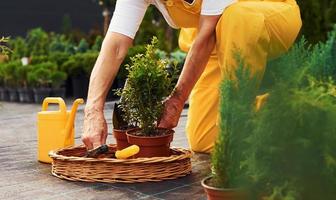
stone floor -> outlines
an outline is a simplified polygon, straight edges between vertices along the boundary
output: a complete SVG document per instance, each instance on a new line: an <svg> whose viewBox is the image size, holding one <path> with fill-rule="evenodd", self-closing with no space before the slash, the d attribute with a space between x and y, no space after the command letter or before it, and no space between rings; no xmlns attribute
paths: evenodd
<svg viewBox="0 0 336 200"><path fill-rule="evenodd" d="M86 183L82 182L70 182L53 177L50 172L51 165L38 163L36 154L37 150L36 127L36 113L41 109L40 105L28 104L20 104L1 102L0 109L0 199L44 199L57 200L78 199L82 200L91 199L116 199L120 200L129 199L171 199L175 200L184 199L190 200L207 199L200 184L200 180L209 174L209 156L205 154L194 154L192 161L192 174L185 177L170 181L165 181L157 183L119 184ZM172 144L174 146L188 148L187 141L184 130L186 122L187 110L184 110ZM76 120L76 144L81 144L80 137L82 127L83 115L83 105L79 109ZM105 114L107 121L111 122L112 102L106 104ZM110 133L108 137L108 143L114 143L113 138ZM113 124L109 123L109 133Z"/></svg>

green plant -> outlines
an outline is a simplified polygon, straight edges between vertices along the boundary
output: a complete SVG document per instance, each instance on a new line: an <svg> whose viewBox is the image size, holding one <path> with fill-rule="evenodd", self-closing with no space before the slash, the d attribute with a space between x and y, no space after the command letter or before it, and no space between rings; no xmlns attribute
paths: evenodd
<svg viewBox="0 0 336 200"><path fill-rule="evenodd" d="M138 124L142 130L143 134L148 136L156 134L156 124L163 111L163 106L162 101L171 93L173 86L172 81L167 70L166 71L167 60L158 59L155 54L157 42L157 38L153 38L152 43L146 46L146 50L145 54L139 54L131 58L132 64L127 66L128 73L128 79L126 85L123 90L118 93L121 97L121 107L126 115L126 121Z"/></svg>
<svg viewBox="0 0 336 200"><path fill-rule="evenodd" d="M29 56L34 56L47 55L48 51L49 41L49 37L47 33L43 30L40 28L37 28L30 30L27 35L26 40L29 52Z"/></svg>
<svg viewBox="0 0 336 200"><path fill-rule="evenodd" d="M99 35L99 36L96 37L95 42L92 47L92 50L95 51L100 51L103 41L103 37Z"/></svg>
<svg viewBox="0 0 336 200"><path fill-rule="evenodd" d="M32 66L32 70L27 74L27 79L29 84L38 87L49 87L49 86L52 82L51 78L51 74L56 71L57 71L57 65L54 63L50 62L47 62L38 64Z"/></svg>
<svg viewBox="0 0 336 200"><path fill-rule="evenodd" d="M54 71L52 72L51 72L50 76L51 84L53 88L60 88L64 82L67 78L67 74L65 72L59 71Z"/></svg>
<svg viewBox="0 0 336 200"><path fill-rule="evenodd" d="M16 72L17 68L21 66L21 61L10 61L12 62L5 63L2 70L3 80L6 86L9 87L16 87L18 83L18 78Z"/></svg>
<svg viewBox="0 0 336 200"><path fill-rule="evenodd" d="M264 107L257 114L254 123L253 133L249 139L250 146L247 167L249 176L253 177L254 181L255 191L262 191L270 197L267 199L301 199L308 200L321 199L330 200L335 197L336 178L336 126L335 122L336 114L336 87L332 81L325 81L321 82L311 78L308 85L303 87L294 87L290 84L286 83L277 83L271 92L268 100Z"/></svg>
<svg viewBox="0 0 336 200"><path fill-rule="evenodd" d="M88 51L89 49L89 45L85 39L81 39L81 40L78 45L77 50L77 52L82 53L84 53Z"/></svg>
<svg viewBox="0 0 336 200"><path fill-rule="evenodd" d="M22 65L17 67L15 72L18 80L18 85L21 87L26 87L24 88L28 87L29 83L28 85L28 72L31 71L32 67L33 66L29 65L24 66Z"/></svg>
<svg viewBox="0 0 336 200"><path fill-rule="evenodd" d="M241 164L246 158L244 153L247 148L247 141L252 129L252 122L255 112L254 105L257 94L257 76L251 76L248 68L244 63L241 58L237 57L239 63L235 75L236 79L230 79L229 76L224 79L221 84L220 93L220 130L212 155L213 176L212 181L213 185L220 188L230 188L243 187L248 180L243 172L245 167Z"/></svg>
<svg viewBox="0 0 336 200"><path fill-rule="evenodd" d="M298 200L310 200L318 199L331 200L335 198L336 176L336 89L334 68L335 64L333 51L334 37L330 37L326 43L322 43L309 47L303 39L285 55L270 63L267 79L269 84L266 88L270 95L264 106L254 117L250 136L247 141L246 160L241 164L247 169L241 172L251 179L252 186L255 196L263 195L268 197L264 199L275 200L289 199Z"/></svg>
<svg viewBox="0 0 336 200"><path fill-rule="evenodd" d="M95 63L99 53L91 51L92 52L80 53L79 53L69 57L69 58L66 62L65 61L61 67L62 71L67 72L68 75L71 76L77 76L82 75L89 76Z"/></svg>

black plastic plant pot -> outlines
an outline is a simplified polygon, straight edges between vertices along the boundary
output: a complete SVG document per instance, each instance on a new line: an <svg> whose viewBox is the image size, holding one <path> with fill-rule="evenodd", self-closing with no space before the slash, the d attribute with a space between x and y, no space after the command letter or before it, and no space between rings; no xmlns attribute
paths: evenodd
<svg viewBox="0 0 336 200"><path fill-rule="evenodd" d="M51 96L56 97L60 97L64 99L66 98L66 89L64 88L53 88L51 92Z"/></svg>
<svg viewBox="0 0 336 200"><path fill-rule="evenodd" d="M30 88L19 88L18 90L19 98L20 102L25 103L30 103L34 101L34 94L32 89Z"/></svg>
<svg viewBox="0 0 336 200"><path fill-rule="evenodd" d="M13 102L17 102L19 101L19 97L18 92L16 88L8 88L9 97L9 101Z"/></svg>
<svg viewBox="0 0 336 200"><path fill-rule="evenodd" d="M72 84L73 96L76 98L86 98L87 96L89 84L89 79L86 75L82 74L84 75L80 75L74 76L72 78Z"/></svg>
<svg viewBox="0 0 336 200"><path fill-rule="evenodd" d="M42 103L45 98L50 96L51 92L51 88L35 88L33 89L34 93L34 102L40 104Z"/></svg>
<svg viewBox="0 0 336 200"><path fill-rule="evenodd" d="M7 88L1 87L0 88L0 101L9 101L9 96Z"/></svg>

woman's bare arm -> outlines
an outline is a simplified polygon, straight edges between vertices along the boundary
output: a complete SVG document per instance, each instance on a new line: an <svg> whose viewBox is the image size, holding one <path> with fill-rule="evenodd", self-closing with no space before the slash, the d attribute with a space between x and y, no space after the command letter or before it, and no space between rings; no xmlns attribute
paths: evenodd
<svg viewBox="0 0 336 200"><path fill-rule="evenodd" d="M215 47L216 43L216 26L220 18L220 14L219 16L201 16L200 22L199 31L191 48L187 56L185 64L183 68L182 72L175 89L169 98L165 102L165 108L164 113L160 122L159 127L166 128L173 128L177 126L183 107L197 81L200 77L204 70L210 57L211 53Z"/></svg>
<svg viewBox="0 0 336 200"><path fill-rule="evenodd" d="M107 127L103 112L104 108L105 100L112 83L116 76L118 72L120 66L124 59L127 54L129 47L132 45L133 39L130 38L121 34L111 32L106 35L99 55L91 74L88 95L87 101L85 109L84 128L82 136L82 140L88 149L91 149L100 146L106 142L107 132Z"/></svg>

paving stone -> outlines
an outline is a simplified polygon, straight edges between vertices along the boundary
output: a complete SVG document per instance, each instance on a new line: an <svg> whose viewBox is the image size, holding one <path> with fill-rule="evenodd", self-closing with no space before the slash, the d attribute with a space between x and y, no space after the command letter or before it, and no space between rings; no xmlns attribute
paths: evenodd
<svg viewBox="0 0 336 200"><path fill-rule="evenodd" d="M163 198L161 199L170 200L206 200L206 195L205 195L203 187L202 188L201 184L194 184L194 185L179 187L181 188L176 188L175 190L171 190L158 194L154 195L154 197Z"/></svg>

